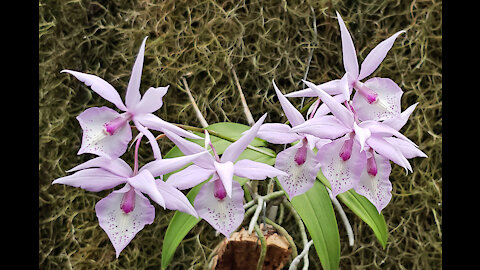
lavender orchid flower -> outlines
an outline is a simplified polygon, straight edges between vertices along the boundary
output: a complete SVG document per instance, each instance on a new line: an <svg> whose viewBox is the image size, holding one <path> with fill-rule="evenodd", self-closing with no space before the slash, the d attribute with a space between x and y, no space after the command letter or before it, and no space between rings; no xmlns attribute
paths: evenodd
<svg viewBox="0 0 480 270"><path fill-rule="evenodd" d="M389 78L374 77L363 83L362 80L370 75L375 71L386 56L398 36L407 31L403 30L397 32L387 39L378 44L367 56L362 63L360 71L358 65L357 57L352 39L341 17L337 11L337 17L339 22L341 34L344 67L346 72L341 80L333 80L317 86L335 98L340 103L349 100L353 89L357 90L356 91L352 101L359 119L362 120L382 120L397 117L400 113L400 109L401 105L400 100L403 92L399 86ZM316 97L314 89L308 88L302 90L287 94L286 97ZM325 112L326 107L322 107L317 113Z"/></svg>
<svg viewBox="0 0 480 270"><path fill-rule="evenodd" d="M372 120L360 122L356 116L354 107L347 102L348 108L343 106L324 91L313 84L305 81L308 86L313 89L343 126L350 129L343 138L337 139L321 148L317 157L321 165L322 171L331 184L334 196L352 188L360 194L364 196L374 204L379 212L387 205L391 197L391 184L388 178L391 170L389 159L409 171L413 171L407 159L417 156L426 157L424 153L418 149L416 145L398 131L403 126L416 105L410 107L398 117L390 119L385 123ZM322 128L321 118L314 118L291 130L300 131L315 135L323 132L318 130ZM339 127L333 126L334 129Z"/></svg>
<svg viewBox="0 0 480 270"><path fill-rule="evenodd" d="M235 161L255 137L267 114L265 114L247 131L243 134L241 138L227 147L223 154L219 157L215 149L209 139L208 132L206 132L205 141L205 146L210 147L214 155L205 155L193 161L194 164L178 172L171 175L166 182L179 189L188 189L201 183L211 177L211 180L203 185L194 201L194 206L199 216L204 219L213 227L218 231L227 237L242 223L244 214L243 201L243 190L238 182L233 180L234 175L254 180L262 180L268 177L272 178L278 176L285 175L285 173L266 164L246 159ZM174 142L184 154L191 154L198 153L205 150L202 146L184 139L170 132L166 132L167 137Z"/></svg>
<svg viewBox="0 0 480 270"><path fill-rule="evenodd" d="M83 131L82 145L77 154L90 153L111 158L118 158L125 152L132 137L129 121L133 121L137 129L147 137L150 142L155 158L161 158L161 153L155 138L148 128L159 131L169 130L181 136L199 139L199 137L159 118L152 113L156 111L163 105L162 98L167 93L168 87L149 88L141 98L139 89L144 57L145 43L147 38L146 36L141 45L140 49L133 67L131 77L126 91L125 104L122 101L117 91L106 81L94 75L79 72L70 70L63 70L60 72L66 72L71 74L91 88L95 92L112 103L120 110L125 112L119 113L107 107L95 107L87 109L77 117Z"/></svg>
<svg viewBox="0 0 480 270"><path fill-rule="evenodd" d="M285 124L275 123L266 123L261 126L257 136L271 143L280 144L288 144L297 141L300 142L278 153L276 158L275 167L287 173L287 175L277 177L281 185L288 195L290 199L307 191L313 186L319 169L319 164L315 157L313 150L315 147L320 148L325 144L329 142L331 138L336 138L345 130L337 129L330 129L329 126L333 125L338 126L336 117L328 116L324 117L324 133L320 137L301 132L295 132L294 128L305 123L305 120L301 113L296 109L280 91L273 80L273 85L278 98L284 112L291 126Z"/></svg>
<svg viewBox="0 0 480 270"><path fill-rule="evenodd" d="M96 192L116 187L121 184L125 184L122 188L111 193L96 204L95 209L100 226L106 232L116 251L117 258L121 252L144 226L153 222L155 215L155 209L143 194L147 194L152 200L164 208L182 211L198 218L197 213L183 193L169 184L153 178L179 169L189 163L205 154L209 156L208 151L201 152L191 155L168 159L158 159L147 164L138 170L138 146L141 139L138 139L135 154L135 163L133 171L128 164L120 158L112 159L105 157L97 157L75 167L66 172L75 172L74 174L56 179L52 184L63 184L82 188L88 191Z"/></svg>

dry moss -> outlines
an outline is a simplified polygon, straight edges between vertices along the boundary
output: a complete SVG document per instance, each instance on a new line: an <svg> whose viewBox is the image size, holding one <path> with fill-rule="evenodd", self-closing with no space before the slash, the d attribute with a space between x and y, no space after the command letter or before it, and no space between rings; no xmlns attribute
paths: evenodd
<svg viewBox="0 0 480 270"><path fill-rule="evenodd" d="M171 85L163 106L157 115L168 121L199 126L181 82L181 77L186 76L190 88L208 123L224 121L246 123L230 66L234 66L253 116L257 120L264 112L269 112L267 122L285 121L272 88L272 78L285 93L300 89L307 67L310 50L314 52L309 67L308 80L319 83L343 76L340 36L334 10L340 11L352 35L361 60L379 42L399 30L406 29L408 33L399 37L374 76L393 78L405 92L401 103L404 109L416 102L420 102L402 132L416 143L430 158L411 160L414 173L406 175L399 166L393 165L391 180L393 184L393 199L384 211L390 234L386 249L382 249L369 227L346 208L356 236L355 246L350 248L341 221L339 225L342 248L341 269L441 269L442 135L441 110L442 68L441 64L442 18L442 3L434 1L272 1L109 1L57 1L41 0L39 19L39 68L40 74L39 105L39 179L40 183L39 198L39 265L41 269L158 269L164 232L173 213L157 209L155 222L140 232L117 259L107 236L98 225L94 211L95 203L110 192L93 193L62 185L50 185L54 179L65 175L65 171L93 156L77 155L82 133L75 117L87 107L111 105L74 78L59 72L63 69L71 69L98 75L108 81L124 96L133 62L142 38L148 35L141 87L141 92L150 86ZM205 266L211 251L220 240L209 225L202 221L187 236L177 251L170 269L200 269ZM299 240L292 217L287 216L283 224L295 239ZM319 269L320 265L315 252L310 251L311 269ZM149 151L140 152L143 163L152 159ZM170 143L162 141L160 146L164 153L170 148ZM132 153L126 153L125 161L132 161ZM316 35L313 25L313 8L316 20ZM291 99L298 106L302 99Z"/></svg>

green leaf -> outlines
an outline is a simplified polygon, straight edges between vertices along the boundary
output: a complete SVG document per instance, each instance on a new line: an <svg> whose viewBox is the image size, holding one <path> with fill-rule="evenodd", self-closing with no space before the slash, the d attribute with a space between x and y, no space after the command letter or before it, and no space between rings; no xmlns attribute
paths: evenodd
<svg viewBox="0 0 480 270"><path fill-rule="evenodd" d="M338 195L337 197L350 209L366 223L373 231L378 240L385 250L388 236L388 231L386 223L383 214L379 214L377 210L370 201L363 196L358 194L354 190L350 190L346 192Z"/></svg>
<svg viewBox="0 0 480 270"><path fill-rule="evenodd" d="M171 261L176 250L176 249L180 243L188 233L201 219L198 219L184 212L176 211L165 233L165 236L163 242L161 257L161 265L162 269L166 269L166 268ZM186 196L192 204L194 199L198 193L205 182L201 184L194 187L190 190Z"/></svg>
<svg viewBox="0 0 480 270"><path fill-rule="evenodd" d="M384 249L386 246L388 235L388 231L386 223L383 214L379 214L375 206L367 199L363 196L358 194L352 189L338 195L337 194L337 198L341 201L359 217L372 229L376 237ZM317 174L317 178L325 185L329 188L331 188L329 181L324 177L321 171Z"/></svg>
<svg viewBox="0 0 480 270"><path fill-rule="evenodd" d="M165 270L171 261L178 246L191 229L202 220L182 212L176 211L165 233L162 249L161 267ZM210 125L207 129L212 130L221 134L225 138L221 138L211 135L210 136L211 141L216 150L219 155L223 153L228 146L234 142L224 139L227 137L237 141L242 135L241 133L249 129L250 127L242 124L222 122ZM267 144L265 141L255 138L250 145L254 146L260 151L249 149L244 150L237 160L246 159L273 165L275 161L275 152L269 148L261 147ZM203 184L209 180L206 181L190 190L186 196L192 204L200 189ZM183 156L183 154L175 145L163 158L169 158ZM242 185L246 183L249 179L234 176L234 180L238 181ZM190 140L200 145L204 146L204 140L192 140ZM164 176L164 181L168 178L173 172ZM204 133L195 133L204 138Z"/></svg>
<svg viewBox="0 0 480 270"><path fill-rule="evenodd" d="M318 256L321 262L323 269L339 269L340 253L340 239L336 219L331 200L325 186L316 180L314 186L304 194L294 197L291 202L293 206L302 219L312 239Z"/></svg>

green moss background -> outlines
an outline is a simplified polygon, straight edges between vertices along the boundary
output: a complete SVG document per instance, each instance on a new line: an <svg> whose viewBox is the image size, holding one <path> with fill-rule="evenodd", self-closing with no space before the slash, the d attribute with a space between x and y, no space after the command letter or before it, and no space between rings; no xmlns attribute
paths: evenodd
<svg viewBox="0 0 480 270"><path fill-rule="evenodd" d="M441 269L442 165L442 98L442 1L416 1L387 0L363 1L283 1L279 0L225 1L143 1L39 0L39 207L39 269L159 269L163 235L173 212L157 208L155 222L145 227L122 252L118 260L106 234L98 225L94 205L111 191L95 193L64 185L50 185L54 179L66 175L65 171L93 157L87 154L76 156L81 140L81 129L75 117L87 108L95 106L112 106L73 77L59 71L70 69L97 75L109 82L124 96L133 63L142 39L147 36L141 91L151 86L171 86L157 115L170 122L199 126L181 79L184 75L198 105L209 124L224 121L246 123L231 67L235 69L250 109L255 119L268 112L267 122L285 121L271 83L273 78L284 94L302 88L302 80L308 67L308 80L319 83L343 76L340 33L334 11L340 12L352 36L361 61L376 44L403 28L408 32L400 36L374 76L392 78L403 90L402 109L419 102L408 123L401 131L420 146L429 157L410 160L414 171L407 175L398 165L392 165L393 199L383 211L390 234L386 248L382 248L367 225L345 207L356 237L354 246L350 248L343 224L339 222L341 242L340 269ZM202 221L187 236L178 249L170 269L203 269L211 252L221 239L206 222ZM285 216L284 225L301 246L292 216ZM322 269L316 253L310 249L310 269ZM144 163L153 159L147 147L140 152L140 161ZM163 154L173 145L164 139L160 144ZM132 153L128 152L122 158L132 164ZM301 99L292 97L293 104L300 105ZM308 60L311 49L313 53L309 65Z"/></svg>

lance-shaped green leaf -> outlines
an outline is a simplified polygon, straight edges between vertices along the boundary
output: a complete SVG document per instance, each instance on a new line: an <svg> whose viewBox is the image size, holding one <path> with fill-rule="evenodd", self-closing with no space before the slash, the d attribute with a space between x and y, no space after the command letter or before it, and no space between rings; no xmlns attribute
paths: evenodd
<svg viewBox="0 0 480 270"><path fill-rule="evenodd" d="M293 198L291 202L293 206L300 216L306 227L312 239L318 256L321 262L323 269L339 269L340 253L340 241L337 223L331 200L325 186L321 182L315 181L314 186L306 192Z"/></svg>
<svg viewBox="0 0 480 270"><path fill-rule="evenodd" d="M176 211L168 226L167 230L166 230L162 248L162 252L161 265L162 269L166 269L166 268L171 261L176 250L178 246L191 229L202 219L196 218L190 215L182 213L183 212ZM204 183L208 182L208 180L203 183L194 187L190 190L186 196L192 204L194 199L200 190Z"/></svg>

